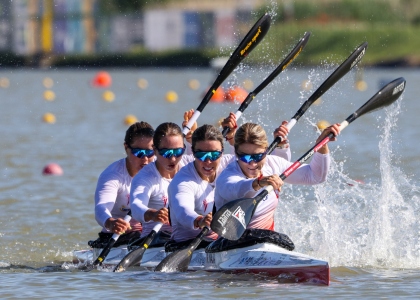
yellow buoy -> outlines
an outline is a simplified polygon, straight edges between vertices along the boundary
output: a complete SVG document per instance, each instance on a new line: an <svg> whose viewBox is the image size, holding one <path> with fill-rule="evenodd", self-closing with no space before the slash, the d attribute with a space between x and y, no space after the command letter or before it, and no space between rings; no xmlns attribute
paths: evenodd
<svg viewBox="0 0 420 300"><path fill-rule="evenodd" d="M193 90L197 90L200 86L200 82L198 80L194 79L190 80L188 84L189 88Z"/></svg>
<svg viewBox="0 0 420 300"><path fill-rule="evenodd" d="M178 96L176 92L174 91L168 91L166 94L165 98L166 100L167 101L172 103L177 102L178 98Z"/></svg>
<svg viewBox="0 0 420 300"><path fill-rule="evenodd" d="M244 88L249 91L253 88L254 84L252 80L250 79L246 79L245 81L244 79L243 86Z"/></svg>
<svg viewBox="0 0 420 300"><path fill-rule="evenodd" d="M360 91L365 91L367 88L367 84L366 82L362 80L358 80L355 84L355 88Z"/></svg>
<svg viewBox="0 0 420 300"><path fill-rule="evenodd" d="M104 101L110 102L114 101L115 97L115 95L112 91L106 90L108 91L103 92L102 97Z"/></svg>
<svg viewBox="0 0 420 300"><path fill-rule="evenodd" d="M54 82L51 78L47 77L43 79L43 84L45 88L49 89L53 87L54 83Z"/></svg>
<svg viewBox="0 0 420 300"><path fill-rule="evenodd" d="M306 91L307 91L311 90L313 86L311 81L309 80L304 80L301 85L302 89Z"/></svg>
<svg viewBox="0 0 420 300"><path fill-rule="evenodd" d="M54 114L50 113L45 113L43 116L43 121L50 124L54 124L56 122L56 118Z"/></svg>
<svg viewBox="0 0 420 300"><path fill-rule="evenodd" d="M329 126L330 126L330 123L328 121L324 120L320 120L317 124L318 129L322 131L323 130Z"/></svg>
<svg viewBox="0 0 420 300"><path fill-rule="evenodd" d="M315 102L314 100L314 105L318 105L322 104L322 98L318 98Z"/></svg>
<svg viewBox="0 0 420 300"><path fill-rule="evenodd" d="M142 79L142 78L138 80L137 84L140 89L146 89L148 86L148 81L146 79Z"/></svg>
<svg viewBox="0 0 420 300"><path fill-rule="evenodd" d="M138 120L134 115L129 114L129 115L126 116L124 120L124 123L128 126L129 126L139 121Z"/></svg>
<svg viewBox="0 0 420 300"><path fill-rule="evenodd" d="M48 101L52 101L55 100L55 94L54 92L50 90L46 90L43 95L44 99Z"/></svg>
<svg viewBox="0 0 420 300"><path fill-rule="evenodd" d="M1 77L0 80L0 87L4 88L8 88L10 84L9 79L5 77Z"/></svg>

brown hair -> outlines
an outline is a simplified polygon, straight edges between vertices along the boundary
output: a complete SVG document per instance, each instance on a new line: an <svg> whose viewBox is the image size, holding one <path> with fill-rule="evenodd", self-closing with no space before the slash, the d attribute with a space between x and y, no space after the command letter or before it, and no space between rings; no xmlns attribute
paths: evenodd
<svg viewBox="0 0 420 300"><path fill-rule="evenodd" d="M153 128L149 123L141 121L142 122L137 122L133 124L127 129L124 141L126 145L131 146L132 143L135 138L140 137L148 137L153 138L154 134L154 132Z"/></svg>
<svg viewBox="0 0 420 300"><path fill-rule="evenodd" d="M260 125L252 123L246 123L240 126L235 135L235 144L234 142L235 151L237 151L240 145L246 143L257 145L263 148L268 148L268 143L266 133Z"/></svg>
<svg viewBox="0 0 420 300"><path fill-rule="evenodd" d="M211 141L218 141L220 142L222 147L222 152L223 150L223 136L222 134L215 126L206 124L201 126L195 130L192 136L192 147L193 151L196 151L195 147L197 142L210 140Z"/></svg>
<svg viewBox="0 0 420 300"><path fill-rule="evenodd" d="M170 122L166 122L161 124L156 128L153 138L154 147L159 148L162 138L166 136L179 136L183 137L183 134L181 129L177 124Z"/></svg>

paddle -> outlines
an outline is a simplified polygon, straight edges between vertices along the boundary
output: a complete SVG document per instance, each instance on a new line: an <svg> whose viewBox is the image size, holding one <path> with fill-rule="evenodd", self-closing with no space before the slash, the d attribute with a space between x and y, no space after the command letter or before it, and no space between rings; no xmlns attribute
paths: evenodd
<svg viewBox="0 0 420 300"><path fill-rule="evenodd" d="M364 41L360 46L356 48L354 52L338 67L308 99L303 104L289 122L286 126L290 131L296 123L300 118L313 103L318 99L330 88L339 80L353 68L363 57L367 48L368 43ZM277 137L268 148L267 152L271 153L278 144L282 141L281 137Z"/></svg>
<svg viewBox="0 0 420 300"><path fill-rule="evenodd" d="M162 272L172 272L177 271L182 272L186 272L187 270L193 254L193 252L198 246L201 242L206 234L208 233L209 229L208 227L204 227L200 233L186 248L172 252L171 254L167 256L156 266L155 271Z"/></svg>
<svg viewBox="0 0 420 300"><path fill-rule="evenodd" d="M137 265L139 266L145 252L147 250L157 233L159 231L163 224L159 222L159 223L156 224L152 230L147 236L144 241L142 246L130 252L126 255L124 257L117 265L114 269L113 272L122 272L126 270L127 268L132 266Z"/></svg>
<svg viewBox="0 0 420 300"><path fill-rule="evenodd" d="M212 86L211 86L198 107L189 121L183 129L183 134L186 135L190 130L193 125L196 121L203 110L210 100L213 95L221 84L228 76L239 64L261 41L268 31L270 27L271 21L270 15L266 13L257 21L247 34L233 53L230 57L226 64L220 72Z"/></svg>
<svg viewBox="0 0 420 300"><path fill-rule="evenodd" d="M306 32L293 49L280 64L257 88L253 91L249 93L235 114L236 116L236 120L238 120L244 111L261 90L263 89L295 59L300 53L303 49L307 43L311 34L310 32ZM226 126L223 129L222 133L224 138L230 132L230 128Z"/></svg>
<svg viewBox="0 0 420 300"><path fill-rule="evenodd" d="M273 186L266 186L263 191L258 194L253 198L244 198L235 200L228 203L221 207L214 215L211 225L211 229L219 235L230 240L236 240L240 238L244 232L252 217L258 204L273 190ZM354 113L350 115L347 119L340 124L340 130L342 130L359 117L365 114L389 105L398 99L403 92L405 88L406 83L404 78L398 78L388 84L379 91L369 100ZM309 158L332 138L334 134L330 134L304 154L299 160L294 163L280 175L280 179L284 180Z"/></svg>
<svg viewBox="0 0 420 300"><path fill-rule="evenodd" d="M120 236L119 234L115 233L114 233L107 244L103 249L97 258L90 267L88 267L85 271L89 272L90 271L97 267L98 265L102 265L102 263L105 259L116 242ZM130 209L124 219L125 220L123 221L130 222L131 218L131 211Z"/></svg>

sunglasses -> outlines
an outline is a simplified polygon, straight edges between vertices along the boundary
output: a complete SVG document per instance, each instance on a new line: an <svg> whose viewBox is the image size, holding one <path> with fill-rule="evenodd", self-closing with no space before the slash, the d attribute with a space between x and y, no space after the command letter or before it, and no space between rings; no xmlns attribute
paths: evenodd
<svg viewBox="0 0 420 300"><path fill-rule="evenodd" d="M157 150L160 155L165 158L169 158L173 157L173 156L177 158L183 155L185 151L186 147L185 145L183 148L174 148L170 149L166 148L158 149Z"/></svg>
<svg viewBox="0 0 420 300"><path fill-rule="evenodd" d="M145 157L150 158L154 156L155 154L153 149L147 149L135 148L131 148L130 146L127 148L130 148L133 155L139 158L141 158Z"/></svg>
<svg viewBox="0 0 420 300"><path fill-rule="evenodd" d="M194 157L198 159L203 162L204 162L208 159L210 159L210 161L215 161L221 157L222 153L222 151L194 151L193 153Z"/></svg>
<svg viewBox="0 0 420 300"><path fill-rule="evenodd" d="M249 164L249 163L253 161L257 163L263 160L265 157L267 153L267 152L256 154L241 154L237 152L236 152L238 159L244 162Z"/></svg>

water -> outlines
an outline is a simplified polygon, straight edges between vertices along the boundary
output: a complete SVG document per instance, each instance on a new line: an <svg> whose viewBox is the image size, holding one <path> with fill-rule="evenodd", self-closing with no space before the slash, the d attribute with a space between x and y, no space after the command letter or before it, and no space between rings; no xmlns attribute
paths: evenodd
<svg viewBox="0 0 420 300"><path fill-rule="evenodd" d="M295 126L289 136L292 144L293 161L298 158L311 147L317 135L314 125L321 119L340 123L378 91L381 83L403 76L408 82L403 98L389 108L359 118L341 133L338 141L329 145L334 159L328 183L315 187L285 186L276 216L276 228L290 236L296 245L296 250L331 262L331 285L327 287L298 284L282 284L275 279L249 275L230 275L201 272L182 274L161 274L150 272L115 273L94 271L89 273L78 271L71 263L73 250L87 248L87 240L96 238L99 228L93 217L93 195L98 175L109 164L124 156L123 140L126 127L124 120L126 115L133 114L155 126L165 121L181 122L183 111L198 106L205 89L216 78L212 70L127 69L111 71L115 102L102 101L103 89L94 89L88 84L96 72L92 70L1 70L0 76L9 78L10 87L0 89L0 276L2 298L83 298L119 296L128 299L143 297L152 298L278 298L280 294L292 298L417 297L420 291L417 283L420 277L419 207L419 188L417 183L420 173L419 160L414 141L420 139L417 119L420 71L416 69L381 69L363 70L368 89L362 93L354 88L354 71L347 75L324 95L320 105L313 105ZM331 73L336 66L326 64L315 69L297 69L290 67L260 93L243 115L243 121L255 121L263 125L270 134L281 121L290 119L300 106ZM198 122L215 124L230 111L235 111L240 105L209 103ZM243 66L227 82L251 79L256 87L275 67L248 68ZM60 177L41 176L42 168L51 161L62 165L65 174ZM54 101L44 101L42 80L48 76L54 80L53 90L56 96ZM170 90L177 91L179 98L177 103L165 102L165 93ZM42 122L42 115L47 112L53 113L57 119L56 125ZM188 81L198 79L202 86L197 90L188 89ZM136 82L141 78L146 79L150 85L145 90L139 89ZM302 82L309 79L314 84L311 90L302 90Z"/></svg>

